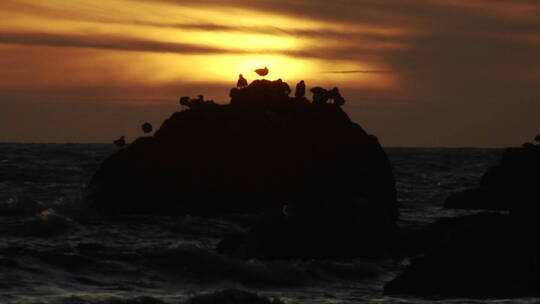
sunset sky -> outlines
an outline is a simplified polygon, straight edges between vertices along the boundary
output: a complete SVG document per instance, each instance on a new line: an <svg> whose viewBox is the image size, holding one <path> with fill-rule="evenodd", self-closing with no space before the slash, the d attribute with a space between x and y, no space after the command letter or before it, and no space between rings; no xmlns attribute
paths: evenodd
<svg viewBox="0 0 540 304"><path fill-rule="evenodd" d="M157 126L174 111L179 109L179 96L201 94L220 102L228 102L228 89L234 85L240 72L250 81L259 77L251 70L268 65L271 79L282 78L292 86L303 78L308 86L339 87L347 101L345 109L351 118L380 139L384 146L462 146L495 147L518 145L540 133L540 1L536 0L333 0L251 0L245 1L227 0L0 0L0 142L108 142L123 134L130 140L141 134L139 126L147 120Z"/></svg>

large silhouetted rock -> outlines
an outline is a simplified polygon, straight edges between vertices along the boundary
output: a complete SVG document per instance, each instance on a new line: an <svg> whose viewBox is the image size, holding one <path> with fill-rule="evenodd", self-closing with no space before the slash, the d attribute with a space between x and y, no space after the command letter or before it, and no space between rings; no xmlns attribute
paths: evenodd
<svg viewBox="0 0 540 304"><path fill-rule="evenodd" d="M524 205L529 205L531 201L535 204L539 203L538 198L538 189L540 189L540 146L530 144L517 148L509 148L504 151L500 164L489 169L483 176L479 187L459 192L449 197L445 203L445 207L460 209L486 209L499 210L520 209Z"/></svg>
<svg viewBox="0 0 540 304"><path fill-rule="evenodd" d="M99 213L106 215L147 214L169 215L178 214L194 214L205 215L238 212L281 211L284 205L306 212L322 212L339 213L343 210L369 213L376 220L394 222L398 214L394 177L388 160L376 137L368 134L357 124L353 123L338 105L330 104L316 105L298 102L288 96L290 89L282 82L261 80L241 90L236 89L232 104L197 107L175 113L150 137L140 138L106 159L93 177L89 187L89 194Z"/></svg>

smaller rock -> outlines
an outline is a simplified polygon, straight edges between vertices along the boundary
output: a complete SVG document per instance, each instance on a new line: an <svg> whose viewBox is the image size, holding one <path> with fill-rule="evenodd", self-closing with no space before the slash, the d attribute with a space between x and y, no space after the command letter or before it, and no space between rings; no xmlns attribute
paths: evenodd
<svg viewBox="0 0 540 304"><path fill-rule="evenodd" d="M498 214L484 214L448 220L442 225L435 227L437 235L429 235L433 240L437 240L424 256L414 259L406 270L396 278L385 286L384 293L388 295L404 295L483 298L498 297L522 297L534 295L539 295L538 282L534 273L531 268L532 257L530 252L525 249L513 226L510 216Z"/></svg>
<svg viewBox="0 0 540 304"><path fill-rule="evenodd" d="M460 192L454 193L445 200L444 207L452 209L482 210L508 210L510 204L505 195L496 189L486 188L472 188Z"/></svg>
<svg viewBox="0 0 540 304"><path fill-rule="evenodd" d="M463 209L515 210L521 210L523 207L528 208L538 202L538 190L540 187L540 145L529 144L519 147L504 150L500 164L489 169L483 176L478 188L470 189L454 194L447 199L445 206L450 208Z"/></svg>
<svg viewBox="0 0 540 304"><path fill-rule="evenodd" d="M285 259L298 258L302 259L325 258L377 257L389 253L394 247L399 236L399 229L385 210L376 210L377 203L362 200L350 202L339 207L321 202L314 202L294 205L287 205L284 212L269 214L263 217L248 233L231 235L218 244L218 249L220 253L246 259L252 258L265 259Z"/></svg>

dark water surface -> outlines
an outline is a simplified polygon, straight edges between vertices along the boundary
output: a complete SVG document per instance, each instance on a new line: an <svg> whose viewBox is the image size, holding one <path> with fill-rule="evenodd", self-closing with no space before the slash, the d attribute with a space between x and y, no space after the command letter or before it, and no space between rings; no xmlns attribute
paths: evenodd
<svg viewBox="0 0 540 304"><path fill-rule="evenodd" d="M244 216L233 216L208 219L190 216L178 217L133 217L105 218L97 216L83 203L82 194L86 183L102 161L116 149L112 145L70 144L0 144L0 212L11 216L0 216L0 303L162 303L179 303L196 294L231 288L250 290L266 296L278 298L287 303L430 303L436 300L442 303L515 303L516 300L420 299L385 297L381 295L383 285L407 264L407 260L380 259L263 261L255 260L244 261L220 255L214 249L217 242L227 234L246 230L249 219ZM399 223L403 228L420 227L442 217L457 216L459 212L442 209L442 203L450 193L477 184L482 173L486 168L497 163L502 151L497 149L443 149L389 148L387 152L394 167L402 213ZM522 303L535 303L536 299L518 299ZM36 215L36 210L46 210Z"/></svg>

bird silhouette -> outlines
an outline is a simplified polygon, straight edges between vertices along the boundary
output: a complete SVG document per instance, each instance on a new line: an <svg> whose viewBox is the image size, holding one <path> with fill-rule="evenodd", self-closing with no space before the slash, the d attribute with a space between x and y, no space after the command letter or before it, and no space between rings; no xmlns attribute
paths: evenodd
<svg viewBox="0 0 540 304"><path fill-rule="evenodd" d="M534 140L538 142L540 142L540 134L538 134L535 138Z"/></svg>
<svg viewBox="0 0 540 304"><path fill-rule="evenodd" d="M122 147L126 145L125 137L123 136L122 136L118 139L113 141L114 144L118 147Z"/></svg>
<svg viewBox="0 0 540 304"><path fill-rule="evenodd" d="M247 81L243 76L242 74L239 74L239 78L237 82L237 87L239 88L243 88L247 86L248 85Z"/></svg>
<svg viewBox="0 0 540 304"><path fill-rule="evenodd" d="M305 92L306 88L304 80L301 80L296 86L295 97L298 98L304 98L305 96Z"/></svg>
<svg viewBox="0 0 540 304"><path fill-rule="evenodd" d="M190 102L190 97L186 96L184 96L180 98L179 102L181 106L189 106Z"/></svg>
<svg viewBox="0 0 540 304"><path fill-rule="evenodd" d="M269 71L267 67L266 66L263 68L254 70L257 74L264 77L264 76L268 75Z"/></svg>
<svg viewBox="0 0 540 304"><path fill-rule="evenodd" d="M147 122L145 123L141 126L141 128L145 134L147 134L151 132L152 132L153 128L151 124Z"/></svg>

